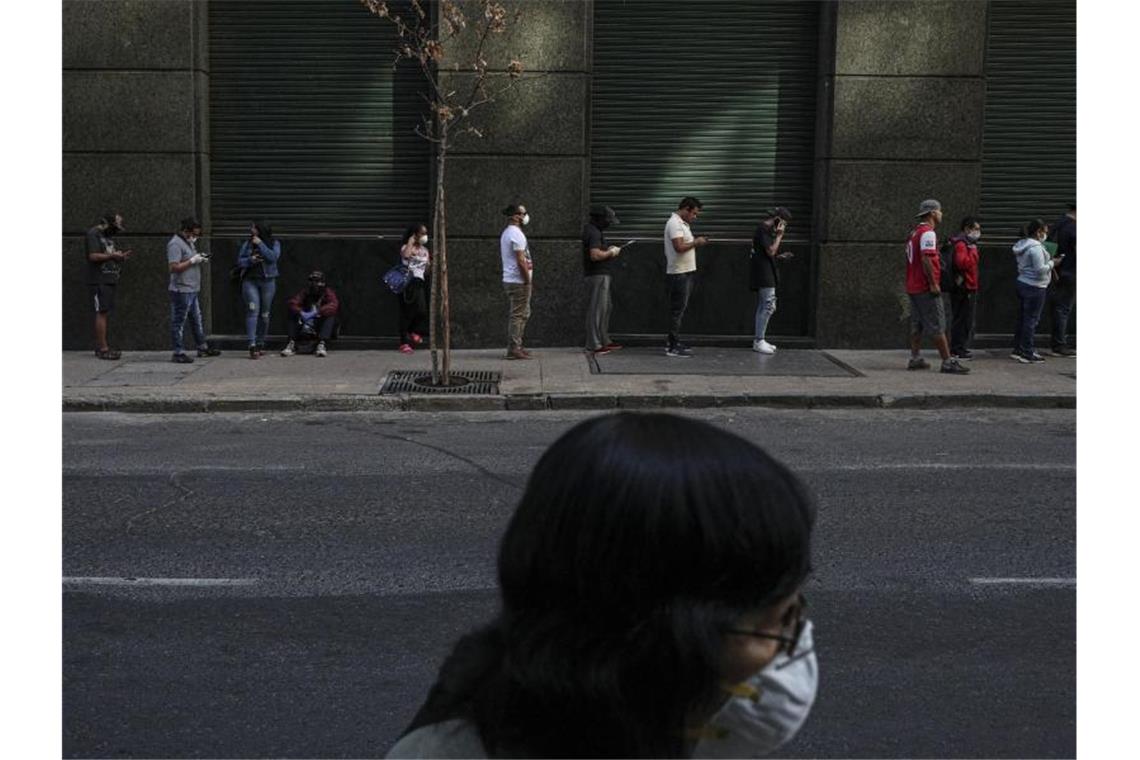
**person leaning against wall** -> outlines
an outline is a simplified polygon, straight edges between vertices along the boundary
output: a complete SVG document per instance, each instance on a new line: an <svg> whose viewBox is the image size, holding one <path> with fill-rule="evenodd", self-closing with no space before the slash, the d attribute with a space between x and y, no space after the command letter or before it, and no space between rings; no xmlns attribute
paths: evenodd
<svg viewBox="0 0 1140 760"><path fill-rule="evenodd" d="M179 231L168 241L166 249L169 274L169 292L171 304L171 323L172 361L176 363L191 363L195 360L184 352L183 345L183 335L185 324L189 319L199 358L219 356L221 351L208 345L200 307L201 271L202 265L208 261L209 255L198 251L196 245L201 233L201 225L194 217L187 217L180 222Z"/></svg>
<svg viewBox="0 0 1140 760"><path fill-rule="evenodd" d="M281 248L280 242L274 238L271 227L263 220L256 220L251 224L249 238L241 245L238 257L238 265L243 270L242 291L246 309L246 323L249 355L251 359L258 359L264 354L272 301L275 294Z"/></svg>
<svg viewBox="0 0 1140 760"><path fill-rule="evenodd" d="M85 241L85 258L87 262L87 280L89 295L95 313L94 324L95 356L104 360L119 360L122 352L110 348L107 337L109 317L114 308L116 289L121 273L122 263L132 256L132 250L120 250L114 240L116 234L124 231L123 216L115 211L103 215L98 224L87 230Z"/></svg>
<svg viewBox="0 0 1140 760"><path fill-rule="evenodd" d="M792 253L779 251L788 224L792 219L792 213L785 207L777 207L766 214L754 232L753 246L749 260L750 289L759 293L755 317L755 328L752 350L762 354L774 354L777 348L766 340L766 331L770 320L776 311L777 301L776 295L779 279L777 263L791 257Z"/></svg>

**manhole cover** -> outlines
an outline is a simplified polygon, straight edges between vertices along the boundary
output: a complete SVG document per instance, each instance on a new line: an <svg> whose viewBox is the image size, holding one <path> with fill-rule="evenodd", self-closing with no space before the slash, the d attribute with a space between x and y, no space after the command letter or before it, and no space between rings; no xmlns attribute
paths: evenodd
<svg viewBox="0 0 1140 760"><path fill-rule="evenodd" d="M388 373L380 389L380 395L407 393L454 394L477 395L498 395L502 372L489 370L469 371L451 371L451 386L432 386L431 381L431 372L427 370L393 370Z"/></svg>

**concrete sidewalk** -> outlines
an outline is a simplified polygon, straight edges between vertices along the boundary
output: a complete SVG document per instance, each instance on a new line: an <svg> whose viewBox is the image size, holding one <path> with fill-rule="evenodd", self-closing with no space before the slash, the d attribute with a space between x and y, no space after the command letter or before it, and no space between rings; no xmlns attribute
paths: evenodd
<svg viewBox="0 0 1140 760"><path fill-rule="evenodd" d="M63 352L63 411L184 412L326 410L393 410L458 411L743 406L905 408L986 407L1074 408L1076 404L1076 359L1052 357L1040 365L1023 365L1009 360L1008 350L977 350L968 376L940 375L934 352L924 353L934 370L906 371L907 351L783 350L768 358L744 348L694 349L694 358L668 359L658 349L628 348L592 362L579 348L539 348L531 361L504 361L502 349L452 351L452 371L501 371L500 395L406 393L380 396L379 390L390 370L430 369L430 354L423 350L409 357L392 350L332 351L325 360L303 354L285 359L271 352L255 362L238 350L185 365L171 363L169 352L125 352L118 362L98 360L91 352Z"/></svg>

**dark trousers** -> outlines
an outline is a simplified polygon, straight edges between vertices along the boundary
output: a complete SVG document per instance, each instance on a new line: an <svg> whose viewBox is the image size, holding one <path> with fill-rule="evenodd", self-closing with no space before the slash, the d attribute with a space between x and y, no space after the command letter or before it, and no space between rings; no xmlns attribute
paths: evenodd
<svg viewBox="0 0 1140 760"><path fill-rule="evenodd" d="M319 315L314 321L317 334L319 340L324 341L330 340L336 323L336 316L320 317ZM300 335L302 322L299 317L293 316L287 322L287 330L289 341L296 341Z"/></svg>
<svg viewBox="0 0 1140 760"><path fill-rule="evenodd" d="M430 330L427 297L427 281L412 277L404 291L398 296L400 307L400 343L411 345L412 341L410 336L413 332L422 336L427 336Z"/></svg>
<svg viewBox="0 0 1140 760"><path fill-rule="evenodd" d="M671 346L678 342L683 317L691 295L694 279L694 271L678 274L666 274L667 291L670 307L671 318L667 342Z"/></svg>
<svg viewBox="0 0 1140 760"><path fill-rule="evenodd" d="M1046 298L1046 288L1029 285L1019 281L1015 283L1019 302L1017 324L1014 339L1013 351L1027 357L1034 353L1034 335L1042 313Z"/></svg>
<svg viewBox="0 0 1140 760"><path fill-rule="evenodd" d="M977 295L977 291L958 290L951 293L951 311L952 317L950 341L951 352L956 353L969 349L974 337L974 331Z"/></svg>
<svg viewBox="0 0 1140 760"><path fill-rule="evenodd" d="M1068 346L1068 325L1070 316L1075 303L1076 289L1076 279L1075 274L1063 273L1057 282L1053 284L1050 290L1052 301L1052 324L1051 347L1055 349Z"/></svg>

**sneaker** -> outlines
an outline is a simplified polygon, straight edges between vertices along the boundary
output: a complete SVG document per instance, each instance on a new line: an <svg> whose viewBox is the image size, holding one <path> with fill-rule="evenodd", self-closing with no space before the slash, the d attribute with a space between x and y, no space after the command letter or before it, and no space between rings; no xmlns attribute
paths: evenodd
<svg viewBox="0 0 1140 760"><path fill-rule="evenodd" d="M1015 351L1010 354L1010 358L1013 360L1023 364L1027 364L1031 363L1031 359L1027 357L1016 351Z"/></svg>
<svg viewBox="0 0 1140 760"><path fill-rule="evenodd" d="M1058 346L1060 347L1053 348L1051 352L1054 356L1070 358L1077 356L1075 350L1066 346Z"/></svg>
<svg viewBox="0 0 1140 760"><path fill-rule="evenodd" d="M909 360L907 367L908 370L923 370L930 369L931 364L921 357L916 357Z"/></svg>
<svg viewBox="0 0 1140 760"><path fill-rule="evenodd" d="M256 345L250 345L248 348L249 357L254 360L258 359L261 355Z"/></svg>
<svg viewBox="0 0 1140 760"><path fill-rule="evenodd" d="M941 373L954 374L970 374L970 369L962 365L953 357L942 362L940 369Z"/></svg>
<svg viewBox="0 0 1140 760"><path fill-rule="evenodd" d="M188 355L184 353L174 353L171 360L174 363L186 364L193 363L194 359Z"/></svg>
<svg viewBox="0 0 1140 760"><path fill-rule="evenodd" d="M667 356L675 358L692 358L692 351L684 344L678 343L666 349L665 354Z"/></svg>
<svg viewBox="0 0 1140 760"><path fill-rule="evenodd" d="M530 354L521 349L511 348L513 349L509 349L504 359L513 360L528 360L532 358Z"/></svg>
<svg viewBox="0 0 1140 760"><path fill-rule="evenodd" d="M320 341L317 345L315 353L316 357L322 358L327 357L327 352L326 347L324 341Z"/></svg>
<svg viewBox="0 0 1140 760"><path fill-rule="evenodd" d="M752 350L755 352L768 355L774 354L777 348L765 340L754 340L752 344Z"/></svg>
<svg viewBox="0 0 1140 760"><path fill-rule="evenodd" d="M614 343L609 343L603 347L608 351L614 351L622 349L623 347L622 345Z"/></svg>
<svg viewBox="0 0 1140 760"><path fill-rule="evenodd" d="M1040 354L1035 351L1028 357L1029 363L1041 363L1045 362L1045 358Z"/></svg>
<svg viewBox="0 0 1140 760"><path fill-rule="evenodd" d="M970 361L973 357L972 352L967 349L963 349L951 353L951 358L954 358L960 361Z"/></svg>
<svg viewBox="0 0 1140 760"><path fill-rule="evenodd" d="M593 355L597 356L604 355L610 353L613 349L607 346L604 346L600 348L592 351Z"/></svg>
<svg viewBox="0 0 1140 760"><path fill-rule="evenodd" d="M398 351L403 354L413 354L414 350L411 345L404 343L399 345Z"/></svg>
<svg viewBox="0 0 1140 760"><path fill-rule="evenodd" d="M295 342L296 341L290 340L284 348L280 351L280 356L285 357L289 357L295 355L296 351Z"/></svg>
<svg viewBox="0 0 1140 760"><path fill-rule="evenodd" d="M409 337L410 337L412 344L418 346L423 342L423 337L416 333L410 333Z"/></svg>
<svg viewBox="0 0 1140 760"><path fill-rule="evenodd" d="M197 351L197 357L213 357L220 356L222 352L218 348L208 347L200 348Z"/></svg>

